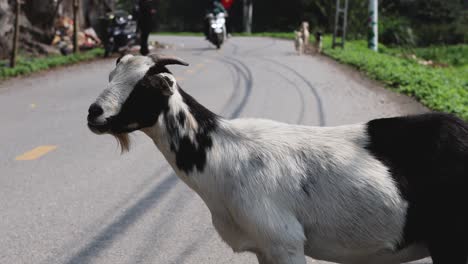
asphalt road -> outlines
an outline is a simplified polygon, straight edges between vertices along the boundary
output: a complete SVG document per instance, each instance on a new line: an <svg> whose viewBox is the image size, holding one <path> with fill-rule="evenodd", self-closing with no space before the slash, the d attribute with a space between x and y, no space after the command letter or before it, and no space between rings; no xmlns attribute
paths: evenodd
<svg viewBox="0 0 468 264"><path fill-rule="evenodd" d="M241 264L256 263L250 254L235 254L220 240L211 224L209 212L200 199L175 176L151 141L140 132L133 134L133 147L130 153L121 156L115 140L109 136L97 136L88 131L86 124L87 108L104 88L115 60L99 60L0 83L0 263L16 264L21 263L47 264L52 263L195 263L236 263ZM221 51L217 51L204 40L196 37L158 37L159 41L174 44L163 52L179 56L192 64L187 68L176 66L172 68L182 87L210 109L227 117L259 117L309 125L335 125L366 121L372 118L426 111L423 107L409 98L386 91L377 84L366 80L359 74L325 58L294 55L292 42L265 38L231 38ZM311 260L310 263L325 263Z"/></svg>

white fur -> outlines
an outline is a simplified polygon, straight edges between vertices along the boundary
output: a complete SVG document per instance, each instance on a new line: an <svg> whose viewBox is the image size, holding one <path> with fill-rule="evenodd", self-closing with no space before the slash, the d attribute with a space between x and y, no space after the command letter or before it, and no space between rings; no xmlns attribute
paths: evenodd
<svg viewBox="0 0 468 264"><path fill-rule="evenodd" d="M294 42L295 48L298 54L298 55L302 55L304 52L305 46L304 48L304 43L302 35L303 34L299 31L294 31L295 35L295 38Z"/></svg>
<svg viewBox="0 0 468 264"><path fill-rule="evenodd" d="M139 56L125 55L120 61L114 70L110 73L108 86L97 99L96 103L102 107L105 113L99 117L96 121L103 122L109 117L116 115L120 111L121 107L128 97L138 81L141 80L150 67L154 65L154 63L151 58Z"/></svg>
<svg viewBox="0 0 468 264"><path fill-rule="evenodd" d="M309 44L310 35L309 28L309 23L305 21L303 21L300 26L299 32L300 31L302 33L302 37L304 45L306 48Z"/></svg>
<svg viewBox="0 0 468 264"><path fill-rule="evenodd" d="M208 152L206 166L202 173L195 171L189 175L178 169L175 163L175 155L170 149L171 135L166 131L162 115L156 125L143 131L153 140L182 180L198 193L210 209L214 226L220 235L236 252L249 251L256 253L261 263L305 263L305 255L324 260L347 263L398 263L427 256L426 249L416 245L406 252L395 254L395 249L402 236L407 205L401 196L386 167L364 148L368 138L363 124L327 128L290 125L267 120L253 119L221 120L219 128L212 134L213 146ZM175 117L179 110L191 115L176 91L171 99L171 110ZM311 182L309 196L303 190L301 186L302 181ZM187 133L186 128L180 128Z"/></svg>
<svg viewBox="0 0 468 264"><path fill-rule="evenodd" d="M202 172L194 170L189 174L177 168L175 155L170 146L179 147L179 142L169 131L165 124L176 124L179 136L188 135L194 144L198 146L195 135L200 128L178 91L175 78L169 75L174 84L169 102L168 115L161 115L154 126L142 129L151 138L181 179L201 196L211 212L213 224L220 235L236 252L249 251L256 253L261 264L306 264L305 256L336 262L361 264L370 263L394 264L421 258L427 255L427 249L419 245L413 245L398 254L394 251L402 236L407 206L389 172L387 167L369 153L365 148L368 138L364 124L325 128L291 125L267 120L255 119L220 120L217 129L210 134L213 145L208 151L206 164ZM133 86L153 63L144 57L126 57L111 74L109 87L98 99L99 103L105 106L104 116L110 116L118 111L130 93ZM186 115L185 123L174 122L181 111Z"/></svg>

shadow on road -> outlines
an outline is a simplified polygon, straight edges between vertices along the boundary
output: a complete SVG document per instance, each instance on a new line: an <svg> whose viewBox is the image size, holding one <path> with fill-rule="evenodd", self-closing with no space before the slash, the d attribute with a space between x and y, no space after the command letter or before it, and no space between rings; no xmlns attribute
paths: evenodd
<svg viewBox="0 0 468 264"><path fill-rule="evenodd" d="M161 198L168 194L171 189L180 181L172 171L166 178L143 197L141 198L121 216L115 221L110 224L106 227L84 247L70 258L69 260L64 263L71 264L90 263L92 258L99 255L104 250L112 245L114 241L115 241L140 218L159 202Z"/></svg>

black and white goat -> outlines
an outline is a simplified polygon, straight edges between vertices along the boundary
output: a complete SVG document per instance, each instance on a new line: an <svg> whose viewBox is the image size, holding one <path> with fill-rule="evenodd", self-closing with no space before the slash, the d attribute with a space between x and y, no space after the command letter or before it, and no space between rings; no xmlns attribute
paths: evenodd
<svg viewBox="0 0 468 264"><path fill-rule="evenodd" d="M118 61L116 67L110 74L108 86L89 109L88 127L97 134L109 133L119 138L123 148L128 149L128 133L139 129L151 138L181 179L199 194L211 211L213 224L225 242L237 252L248 251L255 253L262 264L305 264L306 256L335 262L363 264L367 263L392 264L419 259L430 255L436 264L466 264L468 248L468 126L464 121L447 114L434 114L373 120L367 123L335 127L311 127L285 124L269 120L249 119L226 120L212 113L183 91L165 65L172 64L189 65L179 59L154 55L147 57L127 55Z"/></svg>

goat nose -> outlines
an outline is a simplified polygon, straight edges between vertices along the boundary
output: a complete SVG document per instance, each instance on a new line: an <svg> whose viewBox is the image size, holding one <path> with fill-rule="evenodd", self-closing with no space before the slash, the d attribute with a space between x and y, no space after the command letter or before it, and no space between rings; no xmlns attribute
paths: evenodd
<svg viewBox="0 0 468 264"><path fill-rule="evenodd" d="M104 111L103 111L102 107L95 103L93 103L90 107L88 111L88 120L91 120L96 118L103 114Z"/></svg>

